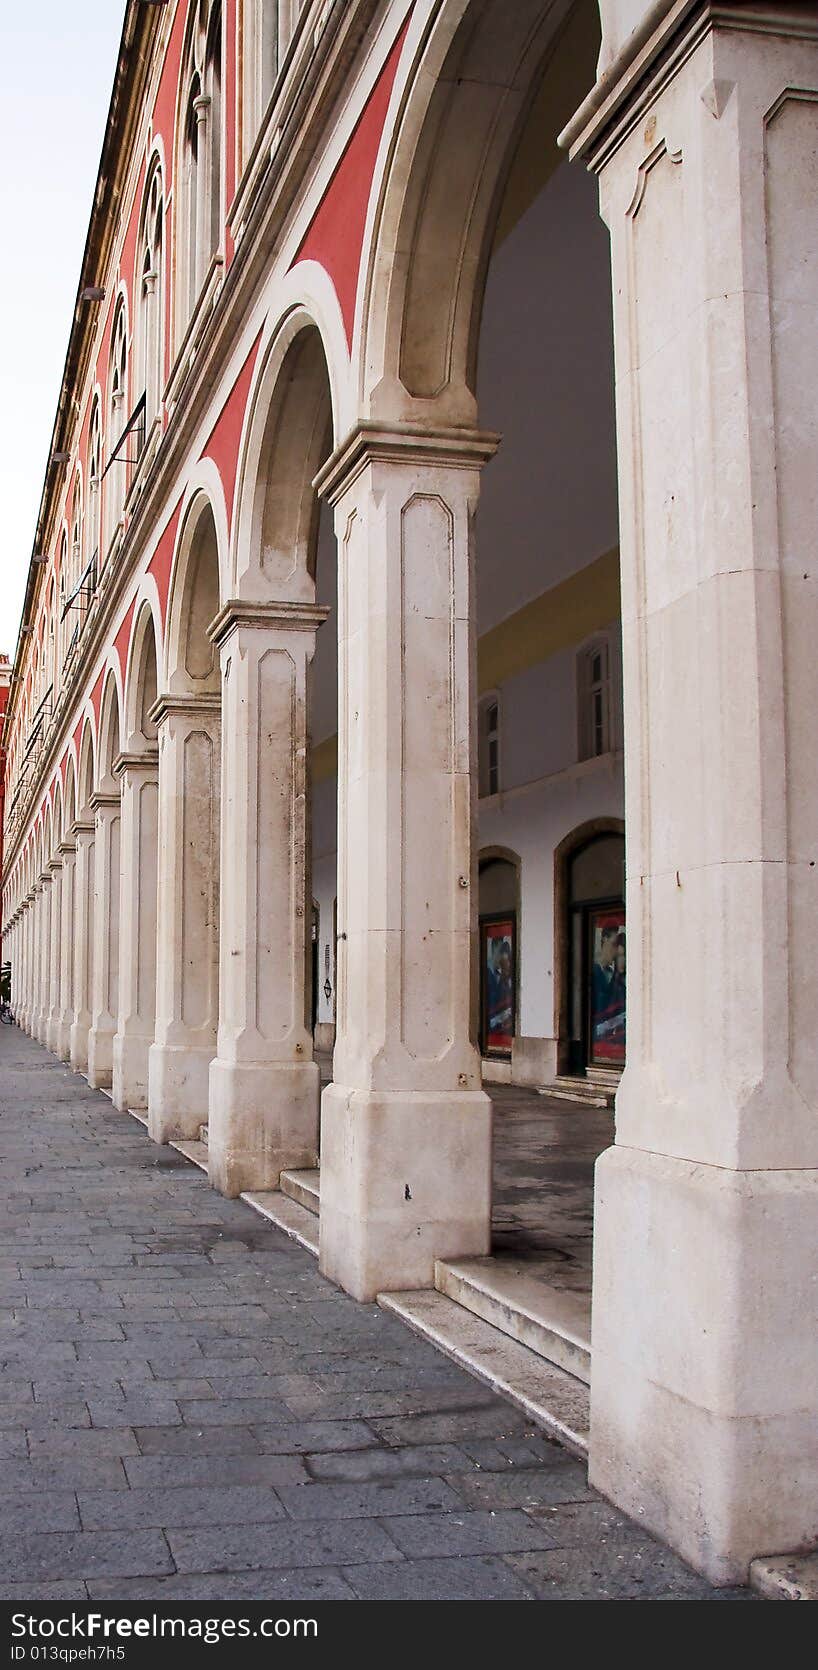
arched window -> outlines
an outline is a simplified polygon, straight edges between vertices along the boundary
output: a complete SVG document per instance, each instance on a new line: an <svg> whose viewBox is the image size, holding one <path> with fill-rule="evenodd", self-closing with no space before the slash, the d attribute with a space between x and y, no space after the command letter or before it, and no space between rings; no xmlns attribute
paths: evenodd
<svg viewBox="0 0 818 1670"><path fill-rule="evenodd" d="M499 696L495 691L481 698L478 710L478 792L480 798L497 794L500 789L500 705Z"/></svg>
<svg viewBox="0 0 818 1670"><path fill-rule="evenodd" d="M88 457L88 503L86 517L84 569L96 558L96 572L99 572L101 557L100 553L102 448L100 405L97 398L93 404L89 428ZM88 600L87 596L82 599L81 619L85 616ZM95 576L89 576L87 583L90 590L95 581Z"/></svg>
<svg viewBox="0 0 818 1670"><path fill-rule="evenodd" d="M58 624L57 628L59 644L59 677L62 681L65 664L68 636L70 629L65 610L68 593L68 550L66 533L63 531L59 549L59 583Z"/></svg>
<svg viewBox="0 0 818 1670"><path fill-rule="evenodd" d="M161 169L156 161L150 175L144 200L140 244L138 286L138 394L145 393L145 427L141 433L146 434L158 410L164 379L162 373L162 327L164 311L164 261L163 256L164 206Z"/></svg>
<svg viewBox="0 0 818 1670"><path fill-rule="evenodd" d="M124 455L128 446L115 456L128 420L127 397L127 325L124 302L120 297L115 314L112 333L108 380L108 464L106 468L105 507L105 548L106 556L121 519L127 485L127 466Z"/></svg>
<svg viewBox="0 0 818 1670"><path fill-rule="evenodd" d="M180 164L180 193L178 235L178 329L182 336L195 307L211 262L221 247L221 175L222 121L221 117L222 51L221 9L219 0L198 0L187 50Z"/></svg>
<svg viewBox="0 0 818 1670"><path fill-rule="evenodd" d="M245 116L245 154L250 152L268 105L280 69L284 63L300 17L306 6L306 0L246 0L244 94Z"/></svg>
<svg viewBox="0 0 818 1670"><path fill-rule="evenodd" d="M611 744L610 658L609 643L606 635L596 638L580 650L577 663L578 719L578 756L580 760L597 757L609 751Z"/></svg>
<svg viewBox="0 0 818 1670"><path fill-rule="evenodd" d="M83 510L81 477L78 472L75 482L73 498L70 543L69 572L69 598L76 591L82 571L83 531Z"/></svg>
<svg viewBox="0 0 818 1670"><path fill-rule="evenodd" d="M48 612L49 665L48 680L52 690L51 708L53 712L57 697L59 680L58 654L59 650L59 636L57 614L57 590L55 581L52 577L49 593Z"/></svg>

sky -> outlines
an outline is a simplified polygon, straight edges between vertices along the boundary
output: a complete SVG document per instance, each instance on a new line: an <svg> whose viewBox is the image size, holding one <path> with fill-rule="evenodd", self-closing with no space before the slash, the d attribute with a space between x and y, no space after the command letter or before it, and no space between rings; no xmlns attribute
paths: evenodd
<svg viewBox="0 0 818 1670"><path fill-rule="evenodd" d="M3 159L0 199L6 231L5 255L0 265L0 501L0 651L14 654L41 494L121 34L126 0L10 0L4 5L0 62L0 155Z"/></svg>

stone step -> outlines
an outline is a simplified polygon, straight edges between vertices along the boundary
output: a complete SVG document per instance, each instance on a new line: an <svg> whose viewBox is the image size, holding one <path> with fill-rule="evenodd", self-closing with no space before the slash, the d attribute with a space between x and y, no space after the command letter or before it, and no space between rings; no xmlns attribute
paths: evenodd
<svg viewBox="0 0 818 1670"><path fill-rule="evenodd" d="M538 1091L540 1095L570 1102L579 1105L592 1106L598 1108L612 1108L614 1105L616 1086L607 1086L596 1081L580 1077L565 1075L538 1087Z"/></svg>
<svg viewBox="0 0 818 1670"><path fill-rule="evenodd" d="M314 1255L318 1256L318 1221L314 1213L278 1190L257 1192L244 1192L240 1197L269 1221Z"/></svg>
<svg viewBox="0 0 818 1670"><path fill-rule="evenodd" d="M170 1146L190 1160L207 1174L208 1168L208 1150L206 1145L200 1141L192 1140L184 1140L170 1143Z"/></svg>
<svg viewBox="0 0 818 1670"><path fill-rule="evenodd" d="M435 1261L435 1289L517 1342L578 1379L590 1384L591 1350L591 1295L555 1287L537 1276L536 1266L503 1257L487 1257L454 1261Z"/></svg>
<svg viewBox="0 0 818 1670"><path fill-rule="evenodd" d="M766 1599L779 1600L818 1600L818 1551L808 1554L774 1555L757 1558L750 1563L750 1586Z"/></svg>
<svg viewBox="0 0 818 1670"><path fill-rule="evenodd" d="M589 1423L589 1391L583 1382L552 1365L436 1290L422 1290L378 1295L377 1303L400 1319L481 1381L519 1407L535 1423L572 1452L582 1457L587 1455Z"/></svg>
<svg viewBox="0 0 818 1670"><path fill-rule="evenodd" d="M282 1171L279 1184L281 1192L316 1216L319 1214L319 1191L320 1171L318 1167L309 1169Z"/></svg>

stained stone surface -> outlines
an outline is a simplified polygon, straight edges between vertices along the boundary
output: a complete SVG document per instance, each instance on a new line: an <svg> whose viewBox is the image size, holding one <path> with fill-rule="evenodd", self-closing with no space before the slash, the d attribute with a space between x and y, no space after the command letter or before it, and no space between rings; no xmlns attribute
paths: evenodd
<svg viewBox="0 0 818 1670"><path fill-rule="evenodd" d="M144 1128L15 1028L2 1028L0 1046L0 1599L312 1600L324 1599L751 1598L748 1590L716 1590L588 1490L583 1468L509 1406L375 1305L359 1305L321 1277L313 1258L245 1205L212 1192L204 1175L174 1150L152 1144Z"/></svg>

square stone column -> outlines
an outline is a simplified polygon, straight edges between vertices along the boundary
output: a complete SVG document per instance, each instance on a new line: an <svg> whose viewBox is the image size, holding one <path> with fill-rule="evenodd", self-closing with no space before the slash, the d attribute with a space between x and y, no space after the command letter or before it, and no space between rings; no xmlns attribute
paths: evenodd
<svg viewBox="0 0 818 1670"><path fill-rule="evenodd" d="M121 808L119 793L95 792L89 802L95 818L91 977L91 1024L88 1035L88 1081L94 1088L110 1088L112 1083L113 1041L117 1025L119 969L119 918Z"/></svg>
<svg viewBox="0 0 818 1670"><path fill-rule="evenodd" d="M18 1024L22 1030L28 1033L30 1026L31 957L31 929L33 914L33 891L29 891L23 902L21 924L20 953L21 965L19 978L21 983L20 998L16 1011Z"/></svg>
<svg viewBox="0 0 818 1670"><path fill-rule="evenodd" d="M112 1092L114 1104L121 1109L146 1109L148 1104L148 1057L154 1040L156 1008L158 801L158 749L148 749L141 753L121 754L114 767L121 784L120 945L119 1003L117 1029L113 1042Z"/></svg>
<svg viewBox="0 0 818 1670"><path fill-rule="evenodd" d="M575 145L601 176L601 206L612 240L621 521L628 883L628 1058L617 1102L616 1143L596 1166L590 1474L593 1483L717 1582L745 1580L751 1557L818 1541L818 961L818 761L813 724L818 705L818 14L814 6L742 6L675 8L643 50L640 71L615 84Z"/></svg>
<svg viewBox="0 0 818 1670"><path fill-rule="evenodd" d="M34 943L35 921L35 892L32 887L27 898L25 928L25 1001L24 1024L26 1032L30 1035L32 1030L32 1017L34 1001Z"/></svg>
<svg viewBox="0 0 818 1670"><path fill-rule="evenodd" d="M45 1042L49 1050L56 1053L60 1021L60 988L62 953L62 919L63 867L62 857L58 856L51 860L49 866L52 877L51 902L51 923L50 928L47 1012L45 1024Z"/></svg>
<svg viewBox="0 0 818 1670"><path fill-rule="evenodd" d="M286 602L264 605L226 604L209 633L220 649L222 670L222 850L228 855L221 886L220 974L218 1052L210 1068L209 1170L212 1183L230 1196L248 1188L275 1189L282 1169L317 1165L320 1081L308 1019L308 939L307 880L309 864L307 669L314 653L316 631L328 612L312 604Z"/></svg>
<svg viewBox="0 0 818 1670"><path fill-rule="evenodd" d="M208 1118L208 1074L217 1043L218 995L220 696L212 693L198 696L161 695L150 713L158 727L159 767L156 1018L155 1037L149 1053L148 1104L150 1134L157 1142L195 1138Z"/></svg>
<svg viewBox="0 0 818 1670"><path fill-rule="evenodd" d="M47 1027L50 998L51 937L51 898L53 878L48 867L40 874L37 907L36 978L36 1003L33 1021L33 1036L42 1043L46 1043Z"/></svg>
<svg viewBox="0 0 818 1670"><path fill-rule="evenodd" d="M54 1044L55 1052L64 1060L68 1060L70 1053L70 1036L73 1019L74 906L76 853L76 838L70 838L61 843L59 850L63 863L61 902L59 992L58 1020Z"/></svg>
<svg viewBox="0 0 818 1670"><path fill-rule="evenodd" d="M77 1071L86 1072L88 1064L88 1036L91 1024L91 981L94 867L95 825L78 819L71 828L77 842L74 875L75 890L72 987L73 995L73 1017L70 1030L69 1051L70 1064Z"/></svg>
<svg viewBox="0 0 818 1670"><path fill-rule="evenodd" d="M491 1196L491 1103L482 1090L476 1027L475 683L476 669L472 527L482 465L495 449L495 438L462 431L428 433L362 427L315 483L334 503L338 546L339 715L337 1035L333 1083L322 1094L320 1260L322 1270L362 1301L379 1292L432 1284L435 1259L489 1252Z"/></svg>

